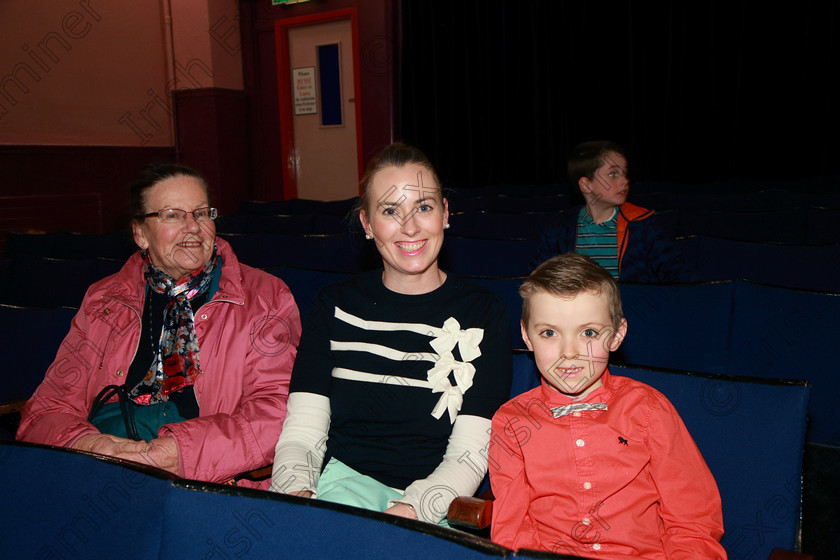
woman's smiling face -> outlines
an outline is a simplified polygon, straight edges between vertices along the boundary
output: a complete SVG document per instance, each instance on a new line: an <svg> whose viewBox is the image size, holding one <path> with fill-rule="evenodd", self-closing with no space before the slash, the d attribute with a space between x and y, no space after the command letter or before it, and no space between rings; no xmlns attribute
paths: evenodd
<svg viewBox="0 0 840 560"><path fill-rule="evenodd" d="M442 196L441 189L428 169L416 163L409 163L401 167L389 166L378 171L371 182L368 207L360 213L361 222L367 234L373 238L383 259L384 268L383 281L386 286L397 291L406 291L398 287L410 284L412 292L423 293L437 288L441 283L437 260L443 241L444 226L448 220L448 203Z"/></svg>
<svg viewBox="0 0 840 560"><path fill-rule="evenodd" d="M176 280L206 265L212 256L216 235L215 225L212 220L196 221L194 214L187 214L183 222L175 223L163 223L154 215L132 225L135 241L140 248L147 251L152 264ZM190 212L209 206L208 195L205 187L197 178L183 175L177 175L161 181L146 190L144 194L145 209L147 213L156 212L168 208L176 208Z"/></svg>

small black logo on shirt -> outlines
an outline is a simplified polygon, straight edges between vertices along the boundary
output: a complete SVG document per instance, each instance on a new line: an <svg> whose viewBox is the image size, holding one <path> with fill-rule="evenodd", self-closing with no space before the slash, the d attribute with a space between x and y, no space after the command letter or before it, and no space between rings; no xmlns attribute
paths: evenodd
<svg viewBox="0 0 840 560"><path fill-rule="evenodd" d="M618 443L623 445L628 446L628 440L620 436L618 438Z"/></svg>

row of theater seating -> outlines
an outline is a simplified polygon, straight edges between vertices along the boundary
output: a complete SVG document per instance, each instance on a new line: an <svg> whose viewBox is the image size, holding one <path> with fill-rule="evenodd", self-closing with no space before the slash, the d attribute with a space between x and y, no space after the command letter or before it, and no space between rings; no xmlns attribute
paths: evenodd
<svg viewBox="0 0 840 560"><path fill-rule="evenodd" d="M840 214L840 193L837 189L821 192L803 192L781 188L742 192L706 191L687 187L680 190L654 190L663 186L640 184L633 188L631 202L660 212L664 223L674 236L704 235L746 241L817 245L840 242L840 234L833 226ZM557 218L557 214L581 203L580 197L571 192L566 185L501 185L449 192L451 223L458 236L486 238L536 238ZM358 227L348 215L356 202L354 198L340 201L320 201L301 199L271 202L247 201L240 203L238 215L223 217L219 223L219 231L233 233L336 234Z"/></svg>
<svg viewBox="0 0 840 560"><path fill-rule="evenodd" d="M176 479L113 460L96 459L74 451L0 442L0 491L10 504L49 502L48 508L3 508L2 525L7 535L1 550L13 558L110 557L118 549L122 558L215 558L288 556L298 558L392 558L397 554L404 558L495 558L499 557L548 558L544 553L512 552L467 534L417 522L317 501ZM801 481L806 409L810 388L805 382L783 382L679 373L638 368L614 367L614 373L638 379L659 389L674 403L713 472L721 492L726 533L722 542L732 560L768 557L773 548L793 549L797 543L802 493ZM532 358L525 353L513 356L516 378L526 386L514 388L512 395L539 382ZM430 508L450 497L444 489L428 499ZM32 526L38 526L38 539L29 537Z"/></svg>
<svg viewBox="0 0 840 560"><path fill-rule="evenodd" d="M632 182L630 190L630 202L658 210L718 210L723 208L735 210L767 211L814 207L840 209L840 177L825 178L820 184L795 183L787 181L775 183L739 181L696 185L650 182ZM580 192L566 183L536 185L522 184L500 184L471 188L444 188L444 194L450 203L452 211L519 212L541 212L562 210L581 203ZM322 201L306 199L294 199L282 201L242 201L239 206L239 214L283 215L323 213L333 215L346 216L357 202L356 198L334 201Z"/></svg>
<svg viewBox="0 0 840 560"><path fill-rule="evenodd" d="M812 246L746 242L702 236L679 238L676 242L700 282L742 279L784 287L840 293L840 244ZM356 272L378 266L381 261L372 244L359 235L294 235L270 233L219 234L230 242L242 262L259 268L292 267L338 272ZM121 263L136 249L127 234L95 235L55 233L51 234L10 234L7 239L6 260L0 259L0 290L4 283L19 286L28 278L39 275L39 270L60 267L59 263L48 264L31 261L24 266L22 259L45 258L64 260L115 260ZM537 239L481 239L450 235L446 239L440 257L441 268L459 275L495 277L521 277L529 274L537 245ZM118 265L100 262L87 267L94 276L98 269L109 270Z"/></svg>
<svg viewBox="0 0 840 560"><path fill-rule="evenodd" d="M840 242L840 234L834 226L840 216L840 210L823 208L795 208L786 210L764 211L708 210L669 210L659 212L660 224L671 232L674 237L705 235L741 241L794 244L799 245L822 245ZM495 239L536 239L559 218L559 212L531 210L526 212L454 211L449 215L453 234L464 237ZM220 218L218 224L219 232L233 234L272 233L298 235L336 235L360 230L350 217L316 213L284 215L239 214Z"/></svg>
<svg viewBox="0 0 840 560"><path fill-rule="evenodd" d="M840 295L782 288L741 281L729 281L684 285L657 285L621 284L621 293L630 328L627 338L615 357L620 362L645 366L772 379L810 380L815 390L810 411L809 441L840 445L840 423L835 412L836 395L840 393L840 378L834 374L834 355L829 349L829 335L840 312ZM0 341L0 352L16 375L3 386L0 401L27 398L41 379L68 327L72 311L58 305L78 307L86 284L80 282L73 301L59 302L61 281L53 288L49 282L40 291L31 291L28 299L0 298L0 325L5 335ZM346 277L348 273L318 271L291 267L267 269L285 281L292 290L304 321L319 290L326 285ZM472 278L475 282L490 289L505 302L509 313L509 334L512 347L523 348L519 326L521 301L517 291L521 280L517 278ZM48 278L64 278L73 273L82 274L82 267L90 261L69 261L75 268L44 270ZM106 261L116 268L122 264L116 261ZM22 283L16 293L24 292Z"/></svg>
<svg viewBox="0 0 840 560"><path fill-rule="evenodd" d="M840 209L818 208L813 207L763 211L723 209L711 210L671 210L659 211L659 223L675 237L705 235L740 241L813 245L840 243L840 233L834 226L840 218ZM540 207L540 200L524 199L528 201L527 210L515 211L517 205L497 197L494 204L485 204L488 208L498 206L500 210L463 209L464 203L450 205L451 212L449 220L454 236L491 239L537 239L568 209L552 210L550 204ZM297 235L334 235L361 230L351 217L324 213L277 215L241 214L221 217L217 224L219 232L231 234L267 233Z"/></svg>

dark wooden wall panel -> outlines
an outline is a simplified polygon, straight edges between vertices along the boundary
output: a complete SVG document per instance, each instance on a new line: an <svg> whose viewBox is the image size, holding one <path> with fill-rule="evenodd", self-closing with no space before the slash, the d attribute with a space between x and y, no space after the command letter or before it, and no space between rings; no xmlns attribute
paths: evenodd
<svg viewBox="0 0 840 560"><path fill-rule="evenodd" d="M0 242L7 231L75 231L85 233L105 233L127 228L129 185L142 166L153 161L173 161L176 155L173 148L84 146L0 146L0 222Z"/></svg>
<svg viewBox="0 0 840 560"><path fill-rule="evenodd" d="M215 88L201 89L173 91L173 101L175 108L177 151L180 162L196 169L204 175L210 189L211 201L224 214L236 214L239 201L250 198L250 182L248 170L248 141L244 91Z"/></svg>

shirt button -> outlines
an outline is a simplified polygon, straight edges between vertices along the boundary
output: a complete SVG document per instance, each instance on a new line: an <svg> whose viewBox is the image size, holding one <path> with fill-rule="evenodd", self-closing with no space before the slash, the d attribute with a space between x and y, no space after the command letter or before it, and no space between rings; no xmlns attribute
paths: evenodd
<svg viewBox="0 0 840 560"><path fill-rule="evenodd" d="M586 482L583 484L583 488L589 490L587 489L591 489L592 485L590 482Z"/></svg>
<svg viewBox="0 0 840 560"><path fill-rule="evenodd" d="M109 314L111 310L110 309L109 307L108 307L103 310L103 313L107 315L108 314Z"/></svg>
<svg viewBox="0 0 840 560"><path fill-rule="evenodd" d="M580 417L581 415L582 414L578 411L574 411L576 412L573 412L573 416L576 417Z"/></svg>
<svg viewBox="0 0 840 560"><path fill-rule="evenodd" d="M124 371L122 370L117 370L116 373L117 376L122 376L124 375Z"/></svg>
<svg viewBox="0 0 840 560"><path fill-rule="evenodd" d="M601 545L599 543L596 543L592 545L594 550L599 550L601 549Z"/></svg>
<svg viewBox="0 0 840 560"><path fill-rule="evenodd" d="M581 447L585 445L585 444L584 440L580 439L579 439L574 443L579 447Z"/></svg>
<svg viewBox="0 0 840 560"><path fill-rule="evenodd" d="M206 320L207 318L207 314L202 314L201 317L202 320Z"/></svg>
<svg viewBox="0 0 840 560"><path fill-rule="evenodd" d="M590 524L590 520L589 518L585 518L581 521L583 525L588 525Z"/></svg>

